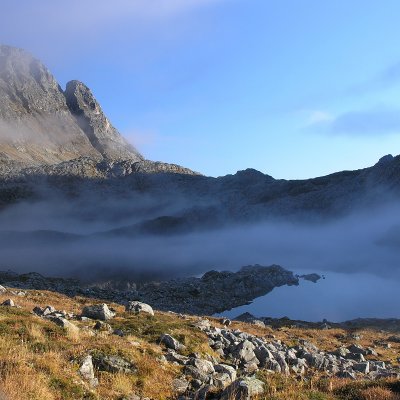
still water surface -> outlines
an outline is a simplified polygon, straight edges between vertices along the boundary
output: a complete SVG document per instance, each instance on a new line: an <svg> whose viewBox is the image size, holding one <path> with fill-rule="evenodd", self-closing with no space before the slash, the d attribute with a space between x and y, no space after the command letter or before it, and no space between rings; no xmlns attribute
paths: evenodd
<svg viewBox="0 0 400 400"><path fill-rule="evenodd" d="M392 279L378 277L372 274L360 273L351 274L327 272L320 272L326 279L321 279L316 283L300 280L300 286L285 286L277 288L265 296L255 299L252 304L235 308L220 314L229 318L233 318L244 312L249 312L258 317L271 317L278 318L286 316L292 319L311 321L321 321L325 318L333 323L361 317L394 318L400 318L400 282Z"/></svg>

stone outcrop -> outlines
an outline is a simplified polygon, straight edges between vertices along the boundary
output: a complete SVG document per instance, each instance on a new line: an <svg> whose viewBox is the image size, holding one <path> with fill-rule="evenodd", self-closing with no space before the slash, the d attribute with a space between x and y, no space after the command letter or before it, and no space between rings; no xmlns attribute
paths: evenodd
<svg viewBox="0 0 400 400"><path fill-rule="evenodd" d="M249 303L255 298L269 293L273 288L285 285L298 285L300 280L292 273L277 265L267 267L256 265L243 267L238 272L222 271L209 271L200 278L192 278L180 279L153 284L149 283L139 289L138 296L159 309L185 313L204 314L209 315Z"/></svg>
<svg viewBox="0 0 400 400"><path fill-rule="evenodd" d="M74 80L67 83L65 94L66 101L70 111L75 118L77 123L87 136L90 142L93 146L104 158L116 160L120 159L138 161L144 159L135 148L127 142L115 128L104 114L99 104L88 87L81 82Z"/></svg>
<svg viewBox="0 0 400 400"><path fill-rule="evenodd" d="M150 314L148 315L154 316L154 312L151 306L145 303L144 303L137 301L129 301L126 306L126 311L138 314L143 313Z"/></svg>
<svg viewBox="0 0 400 400"><path fill-rule="evenodd" d="M140 302L148 304L160 310L203 315L210 315L249 303L256 298L270 292L273 288L285 285L299 285L299 279L292 272L276 265L270 267L256 265L242 267L238 272L222 271L209 271L200 278L193 277L164 281L157 283L149 283L133 284L125 290L120 290L93 285L85 285L77 280L57 278L48 278L36 273L23 274L19 275L11 271L0 271L0 284L28 289L47 290L52 290L72 296L81 295L112 301L127 305L128 311L142 308L144 312L144 306L139 306ZM108 313L105 304L88 307L83 311L83 316L103 320Z"/></svg>
<svg viewBox="0 0 400 400"><path fill-rule="evenodd" d="M62 90L55 79L44 65L25 51L7 46L0 46L0 160L21 162L25 164L52 164L76 158L84 155L96 159L100 159L101 155L91 144L87 136L77 124L68 107Z"/></svg>
<svg viewBox="0 0 400 400"><path fill-rule="evenodd" d="M85 317L98 320L105 321L110 319L114 317L115 316L115 312L109 309L108 305L103 303L104 304L99 304L90 306L86 306L82 311L82 316Z"/></svg>
<svg viewBox="0 0 400 400"><path fill-rule="evenodd" d="M0 45L0 177L5 178L38 175L78 176L88 178L99 177L122 176L133 173L161 173L194 174L190 170L177 165L146 160L118 131L106 116L90 89L83 83L76 80L69 81L64 92L54 77L42 63L23 50L8 46Z"/></svg>

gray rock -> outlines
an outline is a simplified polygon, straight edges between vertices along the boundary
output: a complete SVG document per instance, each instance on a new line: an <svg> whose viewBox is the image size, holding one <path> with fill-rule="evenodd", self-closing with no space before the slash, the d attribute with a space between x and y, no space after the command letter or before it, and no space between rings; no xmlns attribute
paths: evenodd
<svg viewBox="0 0 400 400"><path fill-rule="evenodd" d="M15 307L15 304L13 300L11 299L7 299L1 303L1 306Z"/></svg>
<svg viewBox="0 0 400 400"><path fill-rule="evenodd" d="M146 313L152 316L154 316L154 312L151 306L145 303L144 303L137 301L130 301L126 306L126 311L128 312L141 313Z"/></svg>
<svg viewBox="0 0 400 400"><path fill-rule="evenodd" d="M193 366L195 367L202 372L209 375L209 374L213 374L215 371L213 364L209 361L207 360L194 358L190 358L188 363Z"/></svg>
<svg viewBox="0 0 400 400"><path fill-rule="evenodd" d="M276 373L281 373L281 367L279 363L274 359L270 359L272 360L267 360L266 365L265 363L265 368Z"/></svg>
<svg viewBox="0 0 400 400"><path fill-rule="evenodd" d="M112 333L113 331L113 329L110 324L107 323L102 321L96 321L96 322L93 328L95 330L102 332Z"/></svg>
<svg viewBox="0 0 400 400"><path fill-rule="evenodd" d="M201 381L199 382L205 383L209 382L211 378L208 374L203 371L192 365L186 365L183 371L186 376L189 376L196 380Z"/></svg>
<svg viewBox="0 0 400 400"><path fill-rule="evenodd" d="M136 367L133 363L122 358L118 356L106 355L94 355L93 358L93 363L96 368L101 371L105 371L113 373L117 373L121 372L128 373L136 373Z"/></svg>
<svg viewBox="0 0 400 400"><path fill-rule="evenodd" d="M170 349L166 355L165 354L166 359L170 362L174 362L178 364L184 365L188 363L189 361L189 357L184 356L177 353L173 350Z"/></svg>
<svg viewBox="0 0 400 400"><path fill-rule="evenodd" d="M235 368L231 366L224 364L216 364L214 367L214 368L217 373L226 374L228 375L231 381L232 382L236 380L237 374Z"/></svg>
<svg viewBox="0 0 400 400"><path fill-rule="evenodd" d="M283 352L279 352L274 355L275 360L278 362L282 373L287 374L291 373L290 372L290 370L285 358L285 353Z"/></svg>
<svg viewBox="0 0 400 400"><path fill-rule="evenodd" d="M365 360L365 358L363 354L359 353L351 353L347 354L346 358L352 360L359 362L364 362Z"/></svg>
<svg viewBox="0 0 400 400"><path fill-rule="evenodd" d="M341 347L339 348L333 353L340 357L346 358L347 356L350 352L350 350L348 350L348 349L344 347Z"/></svg>
<svg viewBox="0 0 400 400"><path fill-rule="evenodd" d="M194 400L207 400L208 396L209 393L213 391L213 389L214 389L212 385L207 385L203 387L202 387L197 391L194 394Z"/></svg>
<svg viewBox="0 0 400 400"><path fill-rule="evenodd" d="M357 363L353 364L353 369L364 374L368 374L370 370L370 366L369 362L360 362L362 363Z"/></svg>
<svg viewBox="0 0 400 400"><path fill-rule="evenodd" d="M221 390L224 389L233 382L229 374L225 373L218 373L214 375L213 376L213 385L217 388Z"/></svg>
<svg viewBox="0 0 400 400"><path fill-rule="evenodd" d="M88 87L81 82L77 81L72 81L67 83L65 94L66 102L72 115L74 116L77 124L87 136L95 149L106 159L130 159L134 161L140 161L144 159L133 146L129 144L111 124L103 112L99 104Z"/></svg>
<svg viewBox="0 0 400 400"><path fill-rule="evenodd" d="M0 293L3 294L7 292L7 290L4 286L0 285Z"/></svg>
<svg viewBox="0 0 400 400"><path fill-rule="evenodd" d="M195 323L194 322L194 327L195 327L203 331L206 330L208 330L211 326L210 321L207 319L200 319L200 320Z"/></svg>
<svg viewBox="0 0 400 400"><path fill-rule="evenodd" d="M79 330L79 328L77 326L66 319L64 318L51 315L47 315L45 318L51 321L57 325L71 332L78 332Z"/></svg>
<svg viewBox="0 0 400 400"><path fill-rule="evenodd" d="M2 139L0 146L0 152L3 158L23 163L27 165L37 164L52 164L84 156L95 158L101 158L100 154L91 144L87 136L76 123L67 106L64 94L57 82L44 65L26 52L22 50L7 46L0 46L1 71L0 78L0 135ZM41 140L32 140L33 136Z"/></svg>
<svg viewBox="0 0 400 400"><path fill-rule="evenodd" d="M236 381L229 386L225 389L221 396L221 400L251 400L253 397L262 395L264 392L264 383L261 381L253 377L248 377Z"/></svg>
<svg viewBox="0 0 400 400"><path fill-rule="evenodd" d="M347 349L351 352L349 353L358 354L367 355L367 351L361 346L356 344L353 344L347 347Z"/></svg>
<svg viewBox="0 0 400 400"><path fill-rule="evenodd" d="M341 371L336 375L339 377L349 379L356 380L356 376L354 372L355 371L349 370L343 370L345 371Z"/></svg>
<svg viewBox="0 0 400 400"><path fill-rule="evenodd" d="M109 320L115 316L115 312L114 312L108 308L107 304L102 303L104 304L100 304L83 307L82 316L103 321Z"/></svg>
<svg viewBox="0 0 400 400"><path fill-rule="evenodd" d="M167 348L177 351L180 351L185 349L186 347L177 340L170 335L168 334L163 334L160 339L160 343L164 344Z"/></svg>
<svg viewBox="0 0 400 400"><path fill-rule="evenodd" d="M179 394L182 394L186 392L189 386L189 383L184 379L174 379L172 383L172 387L173 391Z"/></svg>
<svg viewBox="0 0 400 400"><path fill-rule="evenodd" d="M81 364L79 370L80 375L86 380L88 380L91 386L96 386L98 385L98 381L94 374L94 369L91 355L88 355L83 359Z"/></svg>
<svg viewBox="0 0 400 400"><path fill-rule="evenodd" d="M33 313L39 316L42 316L43 314L44 309L38 306L35 306L33 309Z"/></svg>
<svg viewBox="0 0 400 400"><path fill-rule="evenodd" d="M255 350L255 346L249 341L247 340L243 340L245 341L239 343L236 347L234 351L234 357L240 360L240 362L245 363L259 363L254 351Z"/></svg>
<svg viewBox="0 0 400 400"><path fill-rule="evenodd" d="M56 311L56 309L52 306L49 305L47 306L43 309L42 314L44 316L55 313Z"/></svg>

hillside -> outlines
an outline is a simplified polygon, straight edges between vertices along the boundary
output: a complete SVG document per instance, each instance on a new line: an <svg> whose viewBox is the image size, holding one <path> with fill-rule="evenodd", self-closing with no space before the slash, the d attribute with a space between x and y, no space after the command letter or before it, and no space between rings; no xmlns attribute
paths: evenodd
<svg viewBox="0 0 400 400"><path fill-rule="evenodd" d="M83 297L67 297L56 292L12 289L1 287L0 305L0 391L6 400L99 399L153 399L227 399L304 400L308 399L343 400L394 400L400 397L398 356L400 349L398 330L354 327L347 329L312 325L302 328L287 319L266 327L259 322L248 323L155 311L141 303L132 303L126 308L118 304L108 303L108 307L97 301Z"/></svg>

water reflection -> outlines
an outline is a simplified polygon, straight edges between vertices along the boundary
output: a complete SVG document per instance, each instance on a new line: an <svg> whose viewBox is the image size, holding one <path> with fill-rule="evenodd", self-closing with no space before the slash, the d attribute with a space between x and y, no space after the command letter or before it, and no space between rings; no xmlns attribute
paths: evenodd
<svg viewBox="0 0 400 400"><path fill-rule="evenodd" d="M278 318L286 316L292 319L311 321L320 321L325 318L330 321L337 322L361 317L394 318L400 318L400 310L399 281L380 277L371 274L361 273L354 274L320 272L327 279L321 279L317 283L301 280L299 287L285 286L275 289L270 293L255 300L252 304L235 308L220 315L233 318L244 312L249 312L258 317L271 317Z"/></svg>

